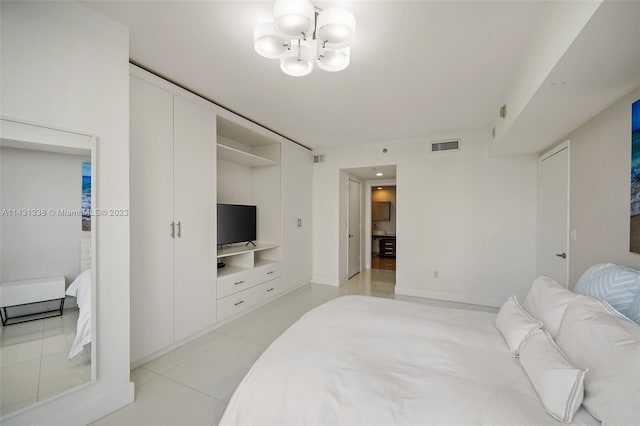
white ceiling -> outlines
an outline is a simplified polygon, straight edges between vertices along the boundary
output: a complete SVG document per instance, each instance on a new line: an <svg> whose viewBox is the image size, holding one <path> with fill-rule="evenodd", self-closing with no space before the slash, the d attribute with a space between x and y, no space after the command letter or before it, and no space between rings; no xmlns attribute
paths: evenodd
<svg viewBox="0 0 640 426"><path fill-rule="evenodd" d="M640 85L640 1L604 1L598 8L564 54L540 83L504 137L494 145L494 154L509 155L542 152L551 145L558 142L582 124Z"/></svg>
<svg viewBox="0 0 640 426"><path fill-rule="evenodd" d="M134 62L315 150L330 146L412 138L465 129L488 128L496 108L500 103L540 17L548 3L520 1L382 1L314 2L317 7L345 6L356 15L357 27L350 68L340 73L330 73L315 69L309 76L298 78L286 76L279 70L279 62L258 57L253 48L252 31L255 24L271 14L273 2L221 1L170 2L164 1L89 1L86 5L130 27L130 57Z"/></svg>
<svg viewBox="0 0 640 426"><path fill-rule="evenodd" d="M396 178L396 165L377 165L379 166L362 167L358 168L342 169L347 173L351 175L361 179L365 181L382 181L391 180ZM383 173L383 176L376 176L377 172Z"/></svg>

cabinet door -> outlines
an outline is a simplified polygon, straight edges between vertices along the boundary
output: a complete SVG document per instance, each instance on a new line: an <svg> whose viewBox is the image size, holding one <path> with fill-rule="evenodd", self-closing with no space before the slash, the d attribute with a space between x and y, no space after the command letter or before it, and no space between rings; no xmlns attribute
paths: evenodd
<svg viewBox="0 0 640 426"><path fill-rule="evenodd" d="M311 282L311 241L312 235L311 231L312 219L312 157L310 152L291 144L283 143L281 151L282 195L282 227L283 231L282 250L282 271L281 276L286 289L304 283Z"/></svg>
<svg viewBox="0 0 640 426"><path fill-rule="evenodd" d="M216 277L217 271L216 246L216 116L212 111L181 98L174 97L174 207L176 223L180 223L180 235L175 238L175 339L179 340L215 323L216 317Z"/></svg>
<svg viewBox="0 0 640 426"><path fill-rule="evenodd" d="M164 90L131 76L130 83L130 214L131 302L131 362L136 361L173 343L174 337L173 274L173 240L170 234L173 213L173 96ZM114 313L119 308L114 305Z"/></svg>
<svg viewBox="0 0 640 426"><path fill-rule="evenodd" d="M372 202L372 221L390 221L390 216L391 202Z"/></svg>

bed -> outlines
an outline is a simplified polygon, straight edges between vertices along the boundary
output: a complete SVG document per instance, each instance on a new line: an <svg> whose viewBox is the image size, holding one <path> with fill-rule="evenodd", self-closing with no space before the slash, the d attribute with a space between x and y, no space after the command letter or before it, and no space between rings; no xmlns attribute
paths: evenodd
<svg viewBox="0 0 640 426"><path fill-rule="evenodd" d="M69 360L82 352L83 348L92 341L91 324L91 269L87 269L75 279L71 285L67 289L66 294L70 296L76 297L79 312L76 329L76 334L69 353Z"/></svg>
<svg viewBox="0 0 640 426"><path fill-rule="evenodd" d="M83 348L92 341L92 326L91 322L92 314L92 297L91 293L92 289L91 248L91 242L90 238L82 238L81 243L81 267L83 271L72 283L66 290L66 295L76 297L79 313L76 328L76 334L69 353L69 360L82 352Z"/></svg>
<svg viewBox="0 0 640 426"><path fill-rule="evenodd" d="M554 398L557 385L548 381L549 375L542 373L542 382L535 382L535 367L525 370L521 362L538 363L540 355L515 357L496 323L501 314L442 308L393 300L361 296L344 296L329 302L307 313L276 340L254 364L234 393L220 422L220 426L255 425L524 425L540 426L561 424L550 414L546 399L550 392ZM582 349L572 347L577 331L569 329L563 332L559 322L574 296L600 314L599 306L592 306L593 299L563 290L566 294L552 295L555 304L541 314L553 330L556 339L562 339L569 352L576 352L580 363L589 365L594 371L576 367L581 376L580 388L572 387L573 412L562 420L573 425L599 425L602 418L616 420L607 424L640 424L640 330L640 326L623 324L624 330L638 338L619 359L613 353L610 360L624 369L629 395L623 397L615 404L638 405L624 408L628 411L616 419L618 407L600 407L592 400L593 392L584 392L590 398L574 398L584 385L587 390L594 386L605 389L598 381L604 370L588 359L580 359ZM536 302L534 294L529 305L543 303L550 290L545 290ZM541 335L543 322L533 319L537 326L536 335ZM577 310L573 315L594 315ZM589 354L598 353L598 349L589 348ZM550 333L544 330L544 335L551 341ZM619 337L628 343L629 335Z"/></svg>

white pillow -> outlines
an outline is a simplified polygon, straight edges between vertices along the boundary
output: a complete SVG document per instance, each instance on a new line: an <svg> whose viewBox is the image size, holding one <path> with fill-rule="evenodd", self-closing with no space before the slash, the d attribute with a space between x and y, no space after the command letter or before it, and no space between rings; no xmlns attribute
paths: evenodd
<svg viewBox="0 0 640 426"><path fill-rule="evenodd" d="M520 352L520 362L539 396L542 403L548 413L557 420L567 423L571 422L583 399L584 393L583 383L586 371L576 367L570 362L554 342L547 330L536 330L523 342Z"/></svg>
<svg viewBox="0 0 640 426"><path fill-rule="evenodd" d="M517 357L522 343L530 333L542 327L542 322L534 318L526 312L518 302L516 296L510 296L500 309L496 318L496 326L503 336L513 356Z"/></svg>
<svg viewBox="0 0 640 426"><path fill-rule="evenodd" d="M566 289L554 280L545 276L539 276L533 283L528 293L522 306L535 318L542 321L544 328L555 338L557 335L563 317L568 304L577 297L582 297Z"/></svg>
<svg viewBox="0 0 640 426"><path fill-rule="evenodd" d="M563 352L578 365L590 369L585 379L585 395L583 404L590 413L606 425L640 425L640 326L626 318L609 306L606 302L583 296L571 303L566 311L556 342Z"/></svg>

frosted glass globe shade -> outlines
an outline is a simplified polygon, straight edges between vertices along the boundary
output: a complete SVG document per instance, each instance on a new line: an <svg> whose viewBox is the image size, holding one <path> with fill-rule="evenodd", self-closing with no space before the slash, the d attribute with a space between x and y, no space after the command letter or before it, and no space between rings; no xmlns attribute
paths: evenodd
<svg viewBox="0 0 640 426"><path fill-rule="evenodd" d="M308 45L303 44L301 45L294 44L292 47L290 52L280 60L281 65L281 69L285 74L296 77L308 75L313 69L313 49Z"/></svg>
<svg viewBox="0 0 640 426"><path fill-rule="evenodd" d="M340 8L329 8L322 11L319 15L317 25L316 34L319 39L324 42L326 47L333 48L340 48L348 46L352 42L355 32L355 28L356 24L355 17L350 11Z"/></svg>
<svg viewBox="0 0 640 426"><path fill-rule="evenodd" d="M303 34L309 36L313 33L315 21L315 11L313 6L308 0L277 0L274 5L274 26L277 31L290 38L298 39L303 38Z"/></svg>
<svg viewBox="0 0 640 426"><path fill-rule="evenodd" d="M333 72L341 71L347 68L350 62L350 47L340 49L326 49L322 50L318 59L317 58L318 67L326 71Z"/></svg>
<svg viewBox="0 0 640 426"><path fill-rule="evenodd" d="M286 54L288 52L286 45L288 41L276 32L272 22L266 22L257 25L254 29L254 48L258 54L266 58L272 59L279 58Z"/></svg>

